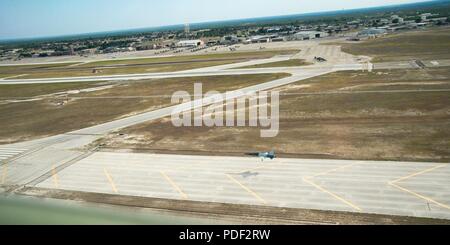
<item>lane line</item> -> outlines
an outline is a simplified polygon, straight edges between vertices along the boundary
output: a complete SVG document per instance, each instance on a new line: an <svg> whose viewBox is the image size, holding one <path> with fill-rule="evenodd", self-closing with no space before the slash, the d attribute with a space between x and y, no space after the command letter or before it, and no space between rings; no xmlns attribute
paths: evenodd
<svg viewBox="0 0 450 245"><path fill-rule="evenodd" d="M188 197L174 181L164 172L162 171L160 171L161 174L172 186L182 197L184 199L188 199Z"/></svg>
<svg viewBox="0 0 450 245"><path fill-rule="evenodd" d="M435 204L443 208L450 210L450 206L447 205L439 202L429 197L425 196L406 188L399 185L397 183L404 181L413 177L415 177L432 171L446 166L450 166L447 164L441 164L428 169L423 170L419 172L415 173L409 175L390 182L388 184L400 190L415 196L428 202L434 203Z"/></svg>
<svg viewBox="0 0 450 245"><path fill-rule="evenodd" d="M398 179L391 182L391 183L395 183L394 184L411 178L420 175L425 174L425 173L433 171L433 170L438 169L449 165L447 164L443 164L427 169L424 170L419 172L408 175L409 176L402 177Z"/></svg>
<svg viewBox="0 0 450 245"><path fill-rule="evenodd" d="M351 167L362 163L360 162L357 162L350 164L339 167L323 172L318 173L312 176L306 177L301 178L304 182L309 184L313 186L319 190L331 196L349 206L355 210L359 211L361 213L362 209L348 200L347 200L340 196L328 190L312 181L313 178L316 177L320 176L324 176L337 171Z"/></svg>
<svg viewBox="0 0 450 245"><path fill-rule="evenodd" d="M229 174L225 174L230 180L238 185L243 189L245 190L253 196L262 203L264 204L268 204L267 203L263 198L253 191L241 183Z"/></svg>
<svg viewBox="0 0 450 245"><path fill-rule="evenodd" d="M423 199L427 201L435 204L446 209L449 209L450 211L450 206L444 204L434 200L430 198L419 194L415 192L400 186L394 183L388 183L392 186L396 187L398 189L413 195L421 199Z"/></svg>
<svg viewBox="0 0 450 245"><path fill-rule="evenodd" d="M330 195L336 199L348 205L354 209L360 212L362 211L362 209L349 201L343 198L324 188L317 184L305 177L302 177L303 181L315 187L321 191L326 193Z"/></svg>
<svg viewBox="0 0 450 245"><path fill-rule="evenodd" d="M104 173L108 180L111 186L112 190L116 193L118 193L118 191L114 182L111 176L107 170L108 169L104 168Z"/></svg>
<svg viewBox="0 0 450 245"><path fill-rule="evenodd" d="M27 74L19 74L21 75L17 75L1 78L0 80L6 80L10 79L17 78L29 75Z"/></svg>
<svg viewBox="0 0 450 245"><path fill-rule="evenodd" d="M52 169L52 177L55 188L57 188L58 190L59 186L59 180L55 166L53 164Z"/></svg>

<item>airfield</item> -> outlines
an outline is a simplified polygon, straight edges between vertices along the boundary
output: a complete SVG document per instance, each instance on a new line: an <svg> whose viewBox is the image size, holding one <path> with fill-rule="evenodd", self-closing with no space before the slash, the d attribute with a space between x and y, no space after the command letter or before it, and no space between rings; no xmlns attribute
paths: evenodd
<svg viewBox="0 0 450 245"><path fill-rule="evenodd" d="M287 158L282 157L262 162L257 158L233 156L213 156L143 153L130 152L126 149L110 151L95 143L106 135L134 126L163 119L170 115L175 105L165 106L153 110L123 117L56 135L0 146L1 188L5 194L35 195L40 192L44 193L48 191L91 193L185 201L246 205L266 207L334 211L346 213L413 217L443 220L447 224L450 219L450 164L443 162L348 160ZM450 66L450 61L445 58L418 62L409 60L372 63L364 56L356 56L343 52L339 45L319 45L312 41L302 43L301 51L288 55L284 54L271 57L170 72L161 72L40 78L7 77L0 80L0 85L19 85L106 82L114 81L129 82L145 81L151 84L153 80L170 78L272 74L290 74L286 77L237 88L229 93L237 97L240 92L252 92L272 90L336 72L399 69L444 68ZM277 63L300 58L312 64L302 66L251 68L251 67ZM326 57L329 61L322 63L314 63L314 56ZM212 103L207 100L193 102L198 108ZM190 102L181 106L190 111ZM67 199L77 200L76 196Z"/></svg>

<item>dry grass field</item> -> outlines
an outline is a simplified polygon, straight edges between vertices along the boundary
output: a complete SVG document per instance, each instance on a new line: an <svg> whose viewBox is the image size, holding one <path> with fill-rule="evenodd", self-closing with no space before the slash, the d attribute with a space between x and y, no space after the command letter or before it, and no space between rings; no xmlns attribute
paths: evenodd
<svg viewBox="0 0 450 245"><path fill-rule="evenodd" d="M288 76L288 74L265 74L263 75L249 75L162 79L146 81L115 83L104 83L60 84L0 85L0 144L10 143L63 133L109 121L129 115L152 110L171 105L171 96L174 91L183 90L193 93L194 83L202 82L204 91L216 90L222 92L233 90ZM65 91L85 89L83 88L100 88L100 90L75 93L62 93Z"/></svg>
<svg viewBox="0 0 450 245"><path fill-rule="evenodd" d="M203 154L219 154L242 155L247 152L258 151L275 150L283 156L322 158L429 161L450 161L450 73L447 68L418 70L397 70L366 73L355 71L338 72L310 79L276 89L281 92L280 121L280 132L276 138L260 138L260 128L246 127L188 127L174 128L168 118L135 126L122 130L123 135L111 134L102 141L112 148L127 148L139 151Z"/></svg>
<svg viewBox="0 0 450 245"><path fill-rule="evenodd" d="M375 39L368 40L358 43L346 43L342 44L342 51L356 55L365 55L373 57L375 62L398 61L402 61L414 59L422 59L426 60L439 59L450 59L450 28L446 27L437 28L399 33L389 35Z"/></svg>

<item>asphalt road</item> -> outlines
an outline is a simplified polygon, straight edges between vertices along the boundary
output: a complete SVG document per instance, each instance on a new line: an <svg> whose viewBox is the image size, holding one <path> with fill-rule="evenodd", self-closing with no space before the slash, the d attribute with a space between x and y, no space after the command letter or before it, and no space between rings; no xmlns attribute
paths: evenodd
<svg viewBox="0 0 450 245"><path fill-rule="evenodd" d="M394 215L450 219L450 164L398 162L358 161L328 160L289 159L268 160L261 162L258 158L244 157L192 156L97 152L38 183L35 187L51 188L65 190L187 200L299 208L371 213Z"/></svg>

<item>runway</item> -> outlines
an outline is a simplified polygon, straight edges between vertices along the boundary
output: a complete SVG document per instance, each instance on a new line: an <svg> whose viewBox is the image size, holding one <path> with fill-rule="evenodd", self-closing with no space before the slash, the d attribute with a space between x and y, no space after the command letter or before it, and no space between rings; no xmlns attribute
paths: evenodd
<svg viewBox="0 0 450 245"><path fill-rule="evenodd" d="M101 76L75 77L57 78L27 79L16 79L0 80L0 85L13 84L38 84L61 83L84 82L118 81L131 81L151 79L177 78L182 77L192 77L215 76L247 75L258 74L288 73L295 75L300 75L306 72L308 72L326 69L333 70L334 66L329 67L322 67L294 68L290 67L282 68L269 68L247 69L221 70L216 70L211 68L207 70L196 71L196 70L180 72L156 73L136 74ZM361 69L361 65L357 64L353 64L355 65L343 67L338 65L336 69L342 70L343 69Z"/></svg>
<svg viewBox="0 0 450 245"><path fill-rule="evenodd" d="M278 159L261 162L258 158L242 157L193 156L98 152L50 176L34 186L54 189L172 199L296 208L356 212L446 219L450 219L450 164L401 162L290 159Z"/></svg>
<svg viewBox="0 0 450 245"><path fill-rule="evenodd" d="M0 161L5 161L14 157L25 151L25 149L22 149L10 147L0 147Z"/></svg>
<svg viewBox="0 0 450 245"><path fill-rule="evenodd" d="M191 77L216 76L244 75L261 74L288 73L294 75L301 75L310 72L324 70L338 71L357 70L367 70L367 64L354 63L342 64L321 64L312 66L296 67L255 68L247 69L234 69L248 65L261 64L285 60L285 58L275 58L259 61L246 62L234 64L195 69L186 71L172 72L135 74L100 76L73 77L53 78L25 79L21 79L18 77L14 79L0 79L0 85L15 84L38 84L61 83L86 82L117 81L134 81L150 79L161 79L170 78ZM408 62L387 62L383 63L378 63L374 64L374 70L395 69L419 69L414 63ZM450 65L450 61L445 60L439 61L425 61L424 64L428 67L446 67Z"/></svg>

